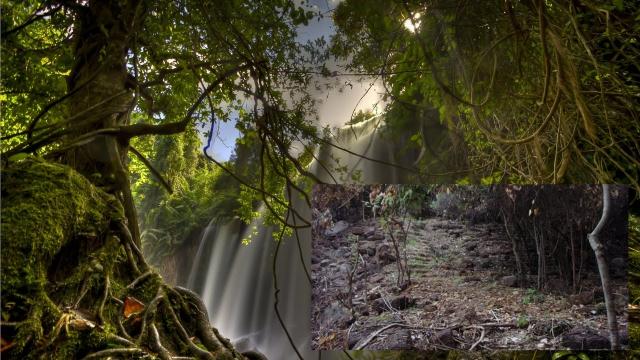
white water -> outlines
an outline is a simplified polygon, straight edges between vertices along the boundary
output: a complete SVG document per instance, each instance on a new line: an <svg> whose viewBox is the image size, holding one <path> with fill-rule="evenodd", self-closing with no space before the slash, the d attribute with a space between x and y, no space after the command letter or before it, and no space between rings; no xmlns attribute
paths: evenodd
<svg viewBox="0 0 640 360"><path fill-rule="evenodd" d="M236 222L209 226L205 232L192 267L188 285L202 296L207 306L212 323L242 351L256 349L271 359L298 359L297 355L278 321L274 308L274 287L272 265L277 243L272 237L271 230L263 227L260 218L247 228ZM307 268L310 269L310 257L311 233L309 229L299 230L300 248L294 238L285 239L282 243L278 254L276 270L278 284L280 289L278 309L297 349L305 359L318 358L318 353L310 350L310 284L303 267L302 257ZM336 176L338 183L349 182L350 175L359 172L361 183L400 183L407 175L394 167L364 159L329 146L322 146L316 155L317 159L309 169L324 182L332 183L334 178L319 164L319 160L328 168L333 168L336 164L333 159L338 158L341 166L347 165L349 171ZM380 122L377 117L364 123L339 130L332 142L358 154L391 163L403 144L386 140L380 134ZM249 245L242 245L241 240L255 225L259 232ZM310 220L310 209L302 203L293 205L303 217ZM322 359L339 358L340 352L324 352ZM401 163L410 164L416 159L407 159Z"/></svg>

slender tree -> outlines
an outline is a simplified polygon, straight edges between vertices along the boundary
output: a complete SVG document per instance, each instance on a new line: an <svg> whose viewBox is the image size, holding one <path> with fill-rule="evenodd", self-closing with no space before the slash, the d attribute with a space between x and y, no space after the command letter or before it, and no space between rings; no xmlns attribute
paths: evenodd
<svg viewBox="0 0 640 360"><path fill-rule="evenodd" d="M612 207L610 189L610 185L602 184L603 201L603 205L602 215L594 230L588 236L589 242L595 254L597 262L604 294L606 308L607 312L608 326L610 334L611 350L620 350L618 326L611 284L609 268L605 253L605 245L601 238L601 234L606 225L609 220Z"/></svg>

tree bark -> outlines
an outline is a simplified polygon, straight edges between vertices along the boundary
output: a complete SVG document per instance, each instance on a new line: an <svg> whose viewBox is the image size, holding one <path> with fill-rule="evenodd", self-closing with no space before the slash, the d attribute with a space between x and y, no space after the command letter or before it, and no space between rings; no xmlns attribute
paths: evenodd
<svg viewBox="0 0 640 360"><path fill-rule="evenodd" d="M130 114L133 104L133 95L128 84L127 55L142 24L143 7L141 1L90 1L87 6L79 8L74 53L75 62L67 81L69 92L76 92L70 99L69 111L71 115L82 114L72 125L75 130L70 135L68 141L97 130L129 124ZM140 234L129 181L127 166L128 141L120 141L112 135L95 136L85 144L71 147L63 156L65 162L99 186L116 195L123 204L128 222L128 226L135 243L140 247ZM98 109L86 110L102 102ZM102 101L109 98L113 99L107 102Z"/></svg>
<svg viewBox="0 0 640 360"><path fill-rule="evenodd" d="M602 284L607 312L608 324L610 334L611 350L620 350L618 326L617 322L616 313L613 296L611 289L611 284L608 264L605 254L603 242L600 237L602 230L609 220L612 206L610 196L610 185L602 184L603 200L603 206L602 215L595 229L588 235L588 239L591 246L595 253Z"/></svg>

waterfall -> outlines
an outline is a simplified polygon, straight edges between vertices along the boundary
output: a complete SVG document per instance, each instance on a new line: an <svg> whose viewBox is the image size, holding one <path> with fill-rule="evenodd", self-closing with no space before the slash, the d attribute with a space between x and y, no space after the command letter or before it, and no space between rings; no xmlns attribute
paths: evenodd
<svg viewBox="0 0 640 360"><path fill-rule="evenodd" d="M240 351L255 349L263 353L270 359L298 359L278 320L274 308L274 283L272 266L277 244L272 235L273 229L262 226L262 219L258 218L247 228L235 220L224 224L210 224L205 231L192 267L188 285L202 296L208 309L211 320L224 336L229 337ZM310 267L311 229L299 230L300 244L293 237L282 240L278 254L276 270L278 285L280 289L278 308L289 333L299 352L306 359L315 359L318 355L310 349L310 286L301 260L301 256L308 270ZM338 182L348 182L351 174L360 173L360 181L364 183L372 182L387 183L401 182L406 174L398 168L362 158L330 146L322 145L309 169L322 180L329 183L334 181L324 167L333 168L336 164L333 159L338 158L340 166L347 166L347 171L339 175ZM393 164L401 142L385 138L381 132L382 120L376 117L362 123L339 129L332 139L332 143L368 157ZM293 205L303 217L310 220L310 210L304 203ZM249 245L243 245L240 240L255 228L257 232ZM324 352L322 359L341 357L339 352ZM409 159L403 164L411 164L414 159Z"/></svg>

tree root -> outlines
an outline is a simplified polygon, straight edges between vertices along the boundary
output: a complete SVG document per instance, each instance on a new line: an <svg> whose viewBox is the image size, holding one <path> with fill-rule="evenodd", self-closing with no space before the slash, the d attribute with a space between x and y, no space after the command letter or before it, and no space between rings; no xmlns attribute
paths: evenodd
<svg viewBox="0 0 640 360"><path fill-rule="evenodd" d="M130 348L123 348L109 349L103 350L87 355L82 360L96 359L103 358L108 358L112 356L129 356L137 354L143 354L144 352L141 348L132 347Z"/></svg>

